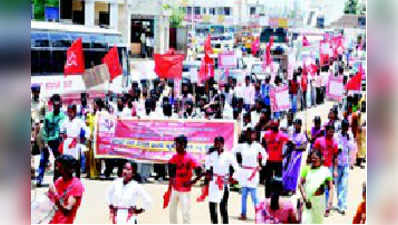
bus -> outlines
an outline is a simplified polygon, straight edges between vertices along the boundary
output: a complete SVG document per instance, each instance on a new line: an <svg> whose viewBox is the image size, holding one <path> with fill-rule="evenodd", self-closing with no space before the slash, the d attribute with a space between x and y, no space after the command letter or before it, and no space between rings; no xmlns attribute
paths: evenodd
<svg viewBox="0 0 398 225"><path fill-rule="evenodd" d="M109 90L118 94L127 88L128 81L129 67L127 47L123 42L121 33L111 29L96 28L79 25L62 24L53 22L47 22L31 21L31 83L41 84L41 97L47 98L56 93L60 94L61 96L75 94L79 94L83 92L104 93ZM114 45L118 48L119 60L123 70L123 76L119 76L110 84L99 85L88 90L86 90L83 79L80 75L64 76L63 72L66 59L66 51L75 39L82 38L83 49L86 69L92 68L95 65L100 65L103 57Z"/></svg>
<svg viewBox="0 0 398 225"><path fill-rule="evenodd" d="M269 42L271 35L274 39L274 43L272 48L271 49L271 53L273 54L280 55L286 53L288 48L288 33L287 29L281 27L277 28L266 27L261 31L260 36L260 41L263 45Z"/></svg>

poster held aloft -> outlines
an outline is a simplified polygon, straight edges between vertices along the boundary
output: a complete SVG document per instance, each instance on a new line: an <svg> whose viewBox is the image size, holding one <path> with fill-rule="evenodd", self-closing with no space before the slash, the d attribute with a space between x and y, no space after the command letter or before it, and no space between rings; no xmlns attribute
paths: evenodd
<svg viewBox="0 0 398 225"><path fill-rule="evenodd" d="M87 89L106 83L110 78L110 74L107 65L103 64L95 66L93 68L86 70L82 78L85 84L86 88Z"/></svg>
<svg viewBox="0 0 398 225"><path fill-rule="evenodd" d="M275 87L271 88L270 93L271 104L271 108L273 112L278 112L290 109L290 101L288 85L285 85L281 87Z"/></svg>
<svg viewBox="0 0 398 225"><path fill-rule="evenodd" d="M334 77L335 76L330 76L328 82L326 90L327 95L328 99L337 101L341 101L343 98L345 90L344 91L343 78L342 76Z"/></svg>

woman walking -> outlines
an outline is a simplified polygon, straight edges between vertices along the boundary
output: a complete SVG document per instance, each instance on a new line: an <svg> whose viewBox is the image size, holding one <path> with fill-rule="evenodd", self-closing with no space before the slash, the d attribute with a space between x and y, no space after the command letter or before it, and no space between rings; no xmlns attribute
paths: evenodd
<svg viewBox="0 0 398 225"><path fill-rule="evenodd" d="M325 211L325 186L328 186L331 193L333 192L332 177L330 170L326 167L322 166L322 162L323 158L322 154L319 150L315 149L309 155L310 159L312 165L304 167L301 173L301 181L299 185L300 190L303 200L305 204L305 208L303 212L303 224L322 224ZM332 205L332 198L333 194L329 194L328 205L329 210Z"/></svg>

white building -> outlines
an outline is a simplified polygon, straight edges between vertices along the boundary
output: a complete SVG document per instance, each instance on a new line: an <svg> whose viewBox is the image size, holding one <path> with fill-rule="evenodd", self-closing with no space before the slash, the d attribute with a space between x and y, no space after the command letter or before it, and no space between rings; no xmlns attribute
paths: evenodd
<svg viewBox="0 0 398 225"><path fill-rule="evenodd" d="M123 35L124 41L128 47L133 43L137 42L136 34L144 32L154 38L155 52L165 52L168 48L169 25L168 18L162 9L162 4L167 0L60 0L60 22L70 24L81 24L90 27L98 26L103 27L108 27L120 31Z"/></svg>

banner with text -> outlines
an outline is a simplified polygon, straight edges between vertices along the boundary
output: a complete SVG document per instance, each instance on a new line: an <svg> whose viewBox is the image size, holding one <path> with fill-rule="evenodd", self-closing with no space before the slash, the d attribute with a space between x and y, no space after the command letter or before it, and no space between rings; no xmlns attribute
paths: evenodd
<svg viewBox="0 0 398 225"><path fill-rule="evenodd" d="M270 93L271 104L271 108L273 112L278 112L290 109L290 99L288 85L284 85L286 86L279 87L275 87L271 88Z"/></svg>
<svg viewBox="0 0 398 225"><path fill-rule="evenodd" d="M234 52L230 51L232 52L228 52L220 53L218 56L218 66L220 69L225 68L223 69L230 68L236 68L237 64L237 60L235 55Z"/></svg>
<svg viewBox="0 0 398 225"><path fill-rule="evenodd" d="M97 121L95 141L95 158L127 158L146 161L157 162L165 162L170 159L175 152L174 142L174 138L179 135L184 134L188 139L187 152L194 154L197 159L203 161L207 151L213 145L215 137L223 136L225 140L224 147L226 151L231 151L236 141L235 121L222 121L188 120L157 120L117 119L111 115L107 117L99 117Z"/></svg>

